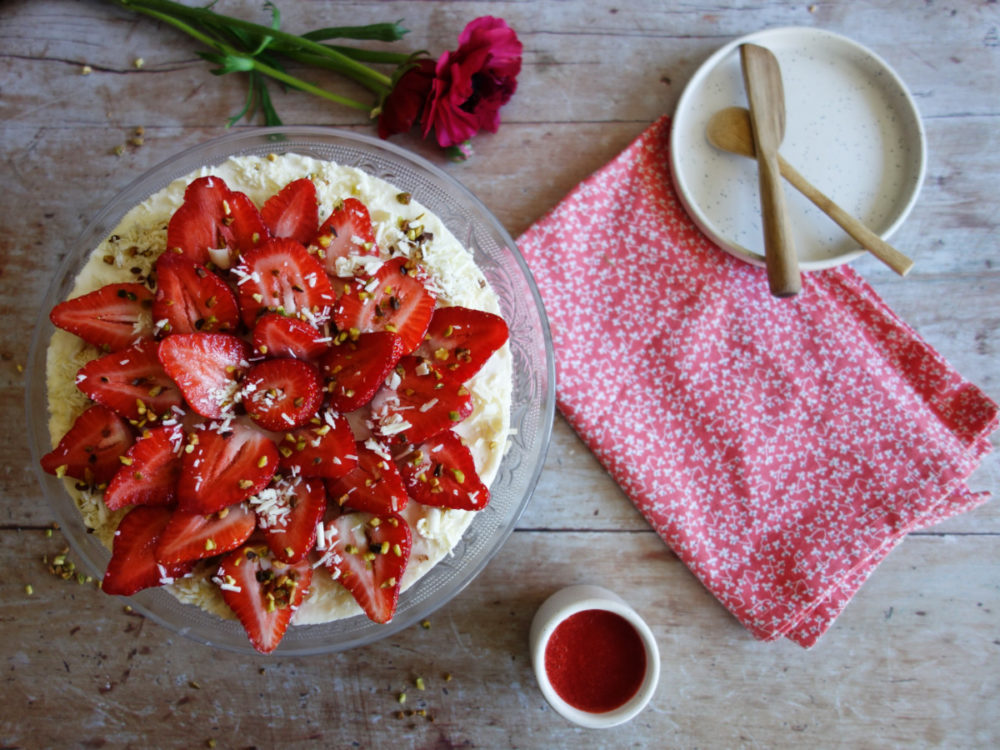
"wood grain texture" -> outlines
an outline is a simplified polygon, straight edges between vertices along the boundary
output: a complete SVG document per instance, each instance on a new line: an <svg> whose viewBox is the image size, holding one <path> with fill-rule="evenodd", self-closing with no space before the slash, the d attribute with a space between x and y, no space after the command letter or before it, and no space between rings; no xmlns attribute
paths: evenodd
<svg viewBox="0 0 1000 750"><path fill-rule="evenodd" d="M186 37L98 0L7 0L0 21L0 164L5 178L0 197L0 439L0 565L0 652L5 700L0 701L0 747L202 747L213 737L220 747L819 747L988 747L1000 744L996 697L1000 692L1000 507L994 502L910 537L881 565L815 649L755 642L670 553L561 417L534 498L511 538L479 578L431 619L431 629L415 627L371 647L321 658L281 660L213 652L121 609L124 602L49 575L40 559L63 545L41 531L53 520L37 485L25 441L24 367L32 328L54 270L81 226L134 177L180 150L224 133L223 122L243 105L238 81L211 76ZM457 166L413 135L396 142L440 164L471 189L516 237L675 103L692 72L718 47L737 36L771 26L804 25L838 31L872 48L892 65L914 93L928 134L928 173L919 202L891 242L917 262L905 280L869 256L854 264L902 318L990 397L1000 400L1000 217L1000 4L983 1L909 3L904 0L841 0L718 5L568 0L564 2L279 2L285 29L403 18L411 33L404 44L439 52L451 48L464 24L480 14L503 16L524 41L524 68L498 134L476 137L474 159ZM621 592L651 623L664 658L664 676L653 702L638 718L613 733L578 730L547 709L527 662L527 631L534 610L554 589L575 582L602 582ZM372 134L366 115L291 92L275 94L277 107L288 124L321 124ZM971 479L974 490L1000 490L1000 458L995 451ZM266 21L259 1L219 0L222 11ZM145 144L112 154L139 125L145 128ZM331 76L316 77L346 96L362 93ZM435 719L395 714L424 707ZM412 683L418 675L428 683L422 694Z"/></svg>

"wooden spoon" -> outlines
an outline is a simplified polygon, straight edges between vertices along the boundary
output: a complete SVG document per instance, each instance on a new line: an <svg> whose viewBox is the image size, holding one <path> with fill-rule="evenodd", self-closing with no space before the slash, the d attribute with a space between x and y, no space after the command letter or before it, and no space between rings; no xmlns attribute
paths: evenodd
<svg viewBox="0 0 1000 750"><path fill-rule="evenodd" d="M901 276L905 276L912 268L914 261L889 244L812 185L778 154L779 170L789 182L835 222L853 239ZM743 107L731 107L715 112L706 128L707 139L717 149L752 158L756 157L749 112Z"/></svg>
<svg viewBox="0 0 1000 750"><path fill-rule="evenodd" d="M771 293L777 297L791 297L801 291L801 278L778 161L778 151L785 132L785 109L783 83L779 64L772 51L759 45L744 43L740 47L741 68L748 100L754 152L757 159L766 270Z"/></svg>

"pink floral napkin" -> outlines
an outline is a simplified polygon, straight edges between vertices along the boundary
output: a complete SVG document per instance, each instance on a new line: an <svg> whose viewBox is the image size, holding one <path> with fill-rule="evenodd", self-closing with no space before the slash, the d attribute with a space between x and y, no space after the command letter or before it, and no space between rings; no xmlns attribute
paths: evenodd
<svg viewBox="0 0 1000 750"><path fill-rule="evenodd" d="M690 221L672 189L668 163L669 119L655 122L618 157L576 188L517 241L533 270L551 320L557 361L557 397L561 412L664 540L702 582L758 639L785 636L806 647L814 644L877 565L908 532L977 506L987 496L970 492L964 481L991 447L987 437L998 425L998 407L956 372L878 297L869 285L848 266L804 275L802 292L791 300L771 297L763 270L736 260L713 245Z"/></svg>

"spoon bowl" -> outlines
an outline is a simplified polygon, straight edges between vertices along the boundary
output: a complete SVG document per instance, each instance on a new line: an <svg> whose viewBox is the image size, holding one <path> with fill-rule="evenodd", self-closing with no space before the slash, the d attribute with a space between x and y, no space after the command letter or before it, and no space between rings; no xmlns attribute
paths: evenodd
<svg viewBox="0 0 1000 750"><path fill-rule="evenodd" d="M912 268L914 261L885 241L811 184L779 154L778 162L781 175L826 214L863 247L901 276L905 276ZM709 143L720 150L751 158L756 158L750 114L744 107L730 107L718 111L711 117L706 127L706 136Z"/></svg>

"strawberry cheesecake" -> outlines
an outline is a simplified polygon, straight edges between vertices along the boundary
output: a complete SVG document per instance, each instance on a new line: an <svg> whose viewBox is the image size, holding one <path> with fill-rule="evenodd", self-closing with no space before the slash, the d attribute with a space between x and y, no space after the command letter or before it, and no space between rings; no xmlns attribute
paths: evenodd
<svg viewBox="0 0 1000 750"><path fill-rule="evenodd" d="M165 587L180 600L242 623L253 646L263 653L277 648L289 624L310 624L363 615L383 624L393 618L400 595L451 551L488 498L508 438L512 381L508 333L496 296L470 254L439 220L408 194L360 170L295 154L235 158L178 180L133 208L90 256L67 299L50 312L56 328L46 357L52 451L42 458L43 469L63 479L88 527L113 551L101 585L107 593L129 595L149 587Z"/></svg>

